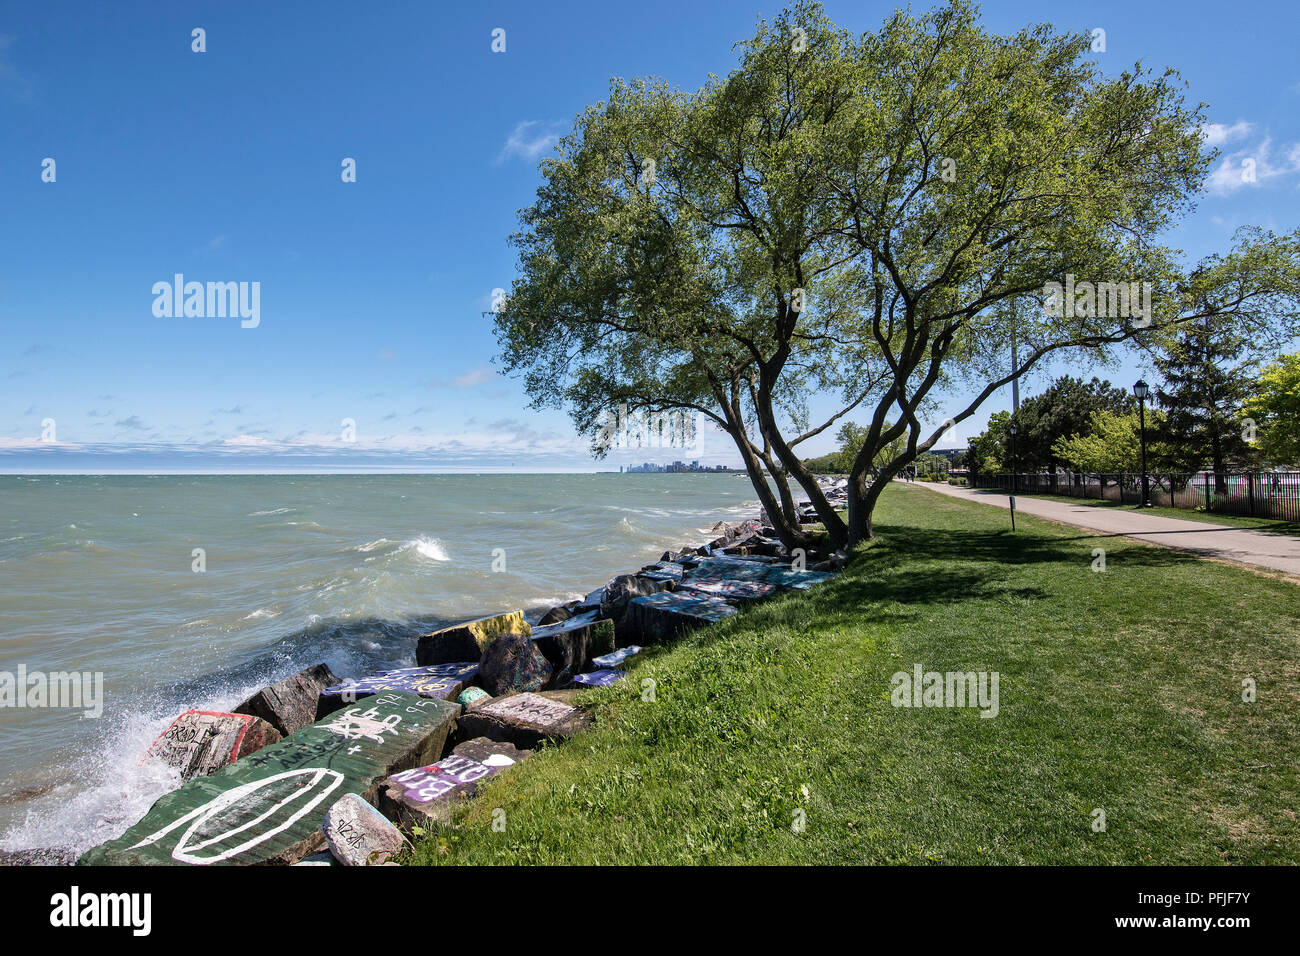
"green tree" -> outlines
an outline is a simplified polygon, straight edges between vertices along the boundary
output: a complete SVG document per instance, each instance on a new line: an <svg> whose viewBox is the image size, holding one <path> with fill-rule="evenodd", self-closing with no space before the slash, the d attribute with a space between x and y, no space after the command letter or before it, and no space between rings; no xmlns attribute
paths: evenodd
<svg viewBox="0 0 1300 956"><path fill-rule="evenodd" d="M1252 429L1258 437L1259 449L1271 464L1293 467L1300 466L1300 351L1282 356L1263 370L1254 386L1254 394L1246 400L1244 409L1247 438Z"/></svg>
<svg viewBox="0 0 1300 956"><path fill-rule="evenodd" d="M1212 467L1217 493L1227 493L1227 469L1230 463L1242 464L1251 451L1245 439L1242 406L1251 393L1259 365L1250 334L1226 317L1209 315L1183 329L1154 360L1164 382L1155 391L1156 402L1165 410L1165 418L1157 433L1165 449L1168 464L1175 470L1192 473L1208 466Z"/></svg>
<svg viewBox="0 0 1300 956"><path fill-rule="evenodd" d="M966 456L966 467L975 475L996 473L1008 470L1010 466L1008 441L1009 437L1008 428L1012 417L1009 411L999 411L990 415L986 430L971 440Z"/></svg>
<svg viewBox="0 0 1300 956"><path fill-rule="evenodd" d="M1141 468L1139 422L1138 413L1116 414L1104 411L1092 412L1087 432L1057 439L1052 449L1055 458L1069 463L1077 470L1088 473L1127 472L1136 474Z"/></svg>
<svg viewBox="0 0 1300 956"><path fill-rule="evenodd" d="M1089 381L1062 375L1040 394L1026 399L1014 416L1018 427L1017 452L1020 468L1025 471L1051 470L1066 464L1052 449L1060 438L1086 434L1090 431L1093 413L1102 411L1120 415L1135 408L1134 400L1127 391L1095 377Z"/></svg>

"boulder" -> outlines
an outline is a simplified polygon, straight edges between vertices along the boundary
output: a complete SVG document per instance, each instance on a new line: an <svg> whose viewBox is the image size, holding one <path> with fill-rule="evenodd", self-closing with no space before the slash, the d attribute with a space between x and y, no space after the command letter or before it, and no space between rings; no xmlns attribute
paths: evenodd
<svg viewBox="0 0 1300 956"><path fill-rule="evenodd" d="M190 710L177 717L149 748L147 755L179 770L183 781L212 774L267 745L279 742L282 735L266 721L250 715Z"/></svg>
<svg viewBox="0 0 1300 956"><path fill-rule="evenodd" d="M674 562L660 562L660 563L648 566L642 569L638 576L652 580L663 581L680 581L687 569L683 564Z"/></svg>
<svg viewBox="0 0 1300 956"><path fill-rule="evenodd" d="M481 688L476 686L468 686L457 696L456 701L463 709L468 709L485 701L492 699L491 695Z"/></svg>
<svg viewBox="0 0 1300 956"><path fill-rule="evenodd" d="M318 717L318 704L321 693L324 689L340 681L323 662L262 689L233 709L233 713L250 715L263 719L277 730L282 737L286 737L312 724Z"/></svg>
<svg viewBox="0 0 1300 956"><path fill-rule="evenodd" d="M798 570L782 567L773 567L768 569L764 577L765 582L784 590L808 590L813 586L834 578L834 574L822 571L808 570Z"/></svg>
<svg viewBox="0 0 1300 956"><path fill-rule="evenodd" d="M117 838L92 849L77 862L94 865L147 864L292 864L321 848L325 840L320 827L327 808L349 792L373 802L380 781L399 771L432 763L440 756L461 709L453 703L399 692L386 692L365 699L302 730L279 743L266 746L210 776L198 778L157 800L143 819Z"/></svg>
<svg viewBox="0 0 1300 956"><path fill-rule="evenodd" d="M511 744L480 737L460 743L453 752L432 765L401 772L385 780L381 788L380 806L388 816L406 825L421 824L433 821L444 823L450 822L455 807L475 794L481 783L512 766L529 755L529 751L520 751Z"/></svg>
<svg viewBox="0 0 1300 956"><path fill-rule="evenodd" d="M628 626L627 611L630 602L635 598L672 590L674 582L664 580L657 580L630 574L617 576L605 588L605 600L601 607L601 617L614 621L616 641L620 643L628 643L636 638L636 632Z"/></svg>
<svg viewBox="0 0 1300 956"><path fill-rule="evenodd" d="M408 841L377 809L356 794L347 794L334 803L326 814L321 829L331 854L343 866L358 866L381 865L408 845Z"/></svg>
<svg viewBox="0 0 1300 956"><path fill-rule="evenodd" d="M719 576L710 576L695 572L685 578L676 593L692 593L715 596L727 600L760 600L773 596L778 590L777 586L766 582L730 579Z"/></svg>
<svg viewBox="0 0 1300 956"><path fill-rule="evenodd" d="M479 668L479 681L487 692L496 696L512 692L539 690L551 678L552 664L526 634L504 634L493 641L486 649Z"/></svg>
<svg viewBox="0 0 1300 956"><path fill-rule="evenodd" d="M584 599L573 608L573 612L575 615L593 611L599 611L605 600L605 588L601 587L587 594Z"/></svg>
<svg viewBox="0 0 1300 956"><path fill-rule="evenodd" d="M443 700L451 700L461 693L478 672L478 663L460 662L390 670L358 680L346 680L322 691L318 712L323 717L363 698L386 691L400 691Z"/></svg>
<svg viewBox="0 0 1300 956"><path fill-rule="evenodd" d="M560 623L568 619L573 616L573 608L576 607L577 602L572 602L569 604L559 605L548 610L539 620L538 625L543 626Z"/></svg>
<svg viewBox="0 0 1300 956"><path fill-rule="evenodd" d="M421 666L468 661L478 663L489 645L499 636L510 633L527 635L531 633L531 627L524 618L522 611L516 610L497 615L471 620L423 635L418 640L416 652L416 663Z"/></svg>
<svg viewBox="0 0 1300 956"><path fill-rule="evenodd" d="M498 698L465 713L460 722L462 732L469 738L480 736L513 744L518 748L533 749L544 740L560 741L566 739L587 725L589 718L577 707L534 693L522 693Z"/></svg>
<svg viewBox="0 0 1300 956"><path fill-rule="evenodd" d="M662 593L634 598L628 605L628 626L649 643L663 642L700 626L719 622L737 613L737 609L720 598L696 593Z"/></svg>
<svg viewBox="0 0 1300 956"><path fill-rule="evenodd" d="M584 670L591 656L591 636L601 622L596 611L589 611L562 622L533 629L532 640L551 664L555 673L564 668L575 673Z"/></svg>

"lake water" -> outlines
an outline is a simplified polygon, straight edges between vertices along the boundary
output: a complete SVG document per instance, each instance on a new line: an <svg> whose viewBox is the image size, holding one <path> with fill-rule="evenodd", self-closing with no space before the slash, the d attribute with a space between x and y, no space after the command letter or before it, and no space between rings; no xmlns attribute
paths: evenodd
<svg viewBox="0 0 1300 956"><path fill-rule="evenodd" d="M103 674L103 714L93 719L78 709L0 707L0 850L55 846L82 850L120 834L178 782L169 770L139 763L151 742L183 709L228 709L259 687L323 660L341 677L359 677L378 668L413 666L417 634L456 619L520 607L535 612L585 593L681 544L704 542L714 522L753 516L759 510L750 482L735 475L494 475L166 476L0 476L0 673L73 671Z"/></svg>

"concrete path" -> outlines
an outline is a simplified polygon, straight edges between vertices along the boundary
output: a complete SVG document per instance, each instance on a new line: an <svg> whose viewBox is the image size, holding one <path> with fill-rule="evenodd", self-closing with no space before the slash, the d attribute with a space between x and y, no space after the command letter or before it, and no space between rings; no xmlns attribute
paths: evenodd
<svg viewBox="0 0 1300 956"><path fill-rule="evenodd" d="M1096 531L1106 535L1131 537L1155 544L1189 551L1205 557L1227 560L1283 572L1300 578L1300 536L1296 536L1147 514L1127 508L1081 505L1068 500L1038 498L1016 495L1016 514L1027 514ZM974 489L937 483L915 482L910 484L954 497L1003 508L1010 507L1006 491Z"/></svg>

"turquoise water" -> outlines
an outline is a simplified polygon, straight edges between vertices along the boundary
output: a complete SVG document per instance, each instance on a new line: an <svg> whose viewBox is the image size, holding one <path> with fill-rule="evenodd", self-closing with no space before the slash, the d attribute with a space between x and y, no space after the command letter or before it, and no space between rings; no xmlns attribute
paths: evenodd
<svg viewBox="0 0 1300 956"><path fill-rule="evenodd" d="M714 522L752 516L758 508L750 482L734 475L493 475L169 476L0 476L0 673L74 671L103 674L103 714L94 719L79 709L0 708L0 850L62 845L83 849L119 834L177 782L167 770L138 764L151 742L182 709L226 709L263 684L323 660L342 678L414 663L415 635L448 620L517 607L535 611L586 593L613 576L654 560L667 548L705 541ZM196 572L195 549L202 549L206 568Z"/></svg>

